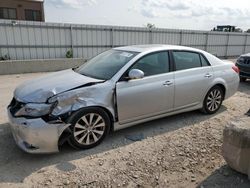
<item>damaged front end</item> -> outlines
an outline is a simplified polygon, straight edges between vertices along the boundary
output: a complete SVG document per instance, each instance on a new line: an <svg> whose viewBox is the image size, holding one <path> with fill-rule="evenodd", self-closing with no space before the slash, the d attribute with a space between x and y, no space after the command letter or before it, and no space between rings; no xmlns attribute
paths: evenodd
<svg viewBox="0 0 250 188"><path fill-rule="evenodd" d="M52 109L51 115L56 117L61 116L69 116L74 112L82 108L87 107L95 106L98 107L102 107L109 111L110 114L114 117L115 117L114 106L114 91L112 82L108 81L105 82L93 83L91 85L87 85L69 90L48 99L48 103L55 103L57 104L53 110Z"/></svg>
<svg viewBox="0 0 250 188"><path fill-rule="evenodd" d="M8 108L8 114L12 132L17 145L23 150L29 153L51 153L59 151L58 146L64 143L71 134L70 128L70 124L66 123L71 114L78 110L86 107L95 106L103 107L109 111L111 116L115 117L114 112L112 83L108 81L105 82L101 81L96 82L92 82L69 89L56 94L51 91L42 91L43 95L48 97L46 102L41 102L41 95L39 95L39 101L36 101L33 97L31 103L19 101L24 101L18 95L14 97Z"/></svg>
<svg viewBox="0 0 250 188"><path fill-rule="evenodd" d="M47 122L41 118L14 117L12 113L11 112L11 107L8 107L8 114L10 125L14 139L19 147L26 152L31 153L49 153L58 152L58 142L61 135L67 127L71 126L61 121L59 121Z"/></svg>

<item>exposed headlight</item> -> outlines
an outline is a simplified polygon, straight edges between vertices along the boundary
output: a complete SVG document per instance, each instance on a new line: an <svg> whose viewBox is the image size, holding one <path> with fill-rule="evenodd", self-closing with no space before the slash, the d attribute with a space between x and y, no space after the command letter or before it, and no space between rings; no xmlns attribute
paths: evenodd
<svg viewBox="0 0 250 188"><path fill-rule="evenodd" d="M55 105L51 104L40 104L32 103L28 103L15 113L15 116L23 116L38 117L46 115L50 113L52 109L52 107Z"/></svg>

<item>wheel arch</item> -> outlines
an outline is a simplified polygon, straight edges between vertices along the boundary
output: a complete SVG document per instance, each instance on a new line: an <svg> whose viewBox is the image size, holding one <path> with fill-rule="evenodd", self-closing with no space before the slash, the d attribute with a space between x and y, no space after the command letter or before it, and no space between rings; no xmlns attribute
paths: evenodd
<svg viewBox="0 0 250 188"><path fill-rule="evenodd" d="M110 127L110 131L113 131L114 129L114 123L115 119L114 119L113 115L110 110L102 106L90 106L93 107L99 108L105 111L108 115L110 119L111 124ZM86 106L85 108L87 108Z"/></svg>
<svg viewBox="0 0 250 188"><path fill-rule="evenodd" d="M102 106L98 106L99 105L95 106L88 106L80 108L74 111L67 115L66 119L70 118L70 116L77 112L77 111L88 108L97 108L101 109L107 113L110 119L110 123L111 123L110 127L110 131L108 132L112 132L114 129L114 118L111 112L111 111L106 108ZM60 146L64 144L67 140L68 138L71 134L70 126L64 130L60 136L58 140L58 146ZM67 123L67 120L66 121Z"/></svg>
<svg viewBox="0 0 250 188"><path fill-rule="evenodd" d="M204 96L203 97L203 102L207 94L213 87L218 86L223 90L223 95L224 93L223 100L224 100L227 93L227 85L225 80L220 78L215 79L213 82L212 81L210 88L209 86Z"/></svg>
<svg viewBox="0 0 250 188"><path fill-rule="evenodd" d="M223 93L223 101L225 99L226 93L226 89L225 85L221 83L219 83L215 84L213 87L212 86L209 90L216 86L220 87L222 89Z"/></svg>
<svg viewBox="0 0 250 188"><path fill-rule="evenodd" d="M216 111L212 112L214 111L209 111L205 108L208 108L205 106L205 102L206 98L211 90L216 87L218 88L218 87L222 90L223 94L220 105L221 105L223 101L225 98L226 92L226 88L224 84L220 83L217 83L215 84L209 88L205 95L203 99L202 105L202 109L201 107L200 111L206 114L212 114L216 112L217 110L218 112L219 107Z"/></svg>

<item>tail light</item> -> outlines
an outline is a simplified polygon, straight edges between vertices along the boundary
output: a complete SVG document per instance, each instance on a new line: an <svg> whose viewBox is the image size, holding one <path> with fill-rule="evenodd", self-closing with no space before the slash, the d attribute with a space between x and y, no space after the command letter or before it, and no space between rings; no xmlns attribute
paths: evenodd
<svg viewBox="0 0 250 188"><path fill-rule="evenodd" d="M238 67L234 65L232 68L238 75L240 71Z"/></svg>

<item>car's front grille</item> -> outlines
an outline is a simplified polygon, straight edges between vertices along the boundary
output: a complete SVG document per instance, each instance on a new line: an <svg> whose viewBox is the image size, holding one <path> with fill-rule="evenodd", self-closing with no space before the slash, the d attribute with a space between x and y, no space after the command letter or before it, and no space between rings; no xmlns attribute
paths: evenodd
<svg viewBox="0 0 250 188"><path fill-rule="evenodd" d="M25 104L16 100L14 97L8 107L10 108L10 111L13 116L14 116L16 112L22 108Z"/></svg>
<svg viewBox="0 0 250 188"><path fill-rule="evenodd" d="M250 59L245 59L243 63L244 64L250 65Z"/></svg>

